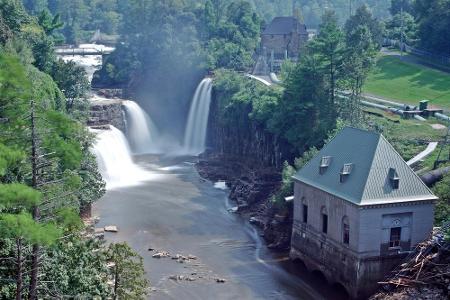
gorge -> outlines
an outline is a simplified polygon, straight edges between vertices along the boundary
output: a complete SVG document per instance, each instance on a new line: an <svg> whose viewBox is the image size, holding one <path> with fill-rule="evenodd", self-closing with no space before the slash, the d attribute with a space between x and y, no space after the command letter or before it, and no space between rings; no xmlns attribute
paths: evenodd
<svg viewBox="0 0 450 300"><path fill-rule="evenodd" d="M220 298L235 297L241 299L272 298L297 299L300 294L303 299L328 299L334 293L329 289L318 288L322 282L298 266L291 263L283 253L273 253L268 250L259 236L260 232L240 216L229 212L234 205L229 200L230 191L224 186L206 181L200 177L195 167L198 160L195 156L209 147L221 146L219 152L228 153L229 166L233 166L232 151L238 147L228 148L226 141L210 137L219 131L218 127L206 128L215 124L214 108L215 104L212 91L212 78L202 80L193 96L184 137L180 143L172 146L172 151L160 154L153 154L158 147L158 133L148 116L136 103L128 100L107 100L100 105L115 105L119 101L123 112L116 111L112 121L122 116L126 135L113 126L91 130L97 134L97 141L93 150L98 158L100 169L107 183L107 193L94 207L94 214L100 217L99 227L114 224L120 229L116 234L105 233L106 240L113 242L126 241L144 258L144 265L153 288L151 295L152 299L178 299L187 295L193 299L207 299L212 292ZM194 255L199 259L181 265L172 260L151 258L156 251L166 251L172 254ZM273 139L258 130L250 140L259 140L261 150L275 143ZM259 154L266 166L281 164L272 151L266 149L266 153ZM280 179L269 175L266 180L272 181L272 188L276 187ZM271 189L252 194L255 199ZM232 178L215 178L225 180L233 186ZM226 280L224 284L215 283L218 278ZM98 101L93 103L93 112L96 108ZM230 134L221 136L230 138ZM202 171L202 163L198 166Z"/></svg>

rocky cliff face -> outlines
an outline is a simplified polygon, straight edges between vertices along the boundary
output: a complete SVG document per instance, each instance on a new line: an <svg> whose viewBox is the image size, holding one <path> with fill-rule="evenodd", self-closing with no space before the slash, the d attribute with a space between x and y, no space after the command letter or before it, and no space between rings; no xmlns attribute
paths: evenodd
<svg viewBox="0 0 450 300"><path fill-rule="evenodd" d="M90 116L88 120L88 126L102 126L110 124L122 131L125 132L126 126L123 115L122 104L122 100L112 99L104 99L100 100L91 102L90 112Z"/></svg>
<svg viewBox="0 0 450 300"><path fill-rule="evenodd" d="M208 146L213 152L227 156L239 157L247 161L252 161L258 165L268 167L281 168L285 160L292 160L293 156L290 148L286 141L268 132L258 123L247 118L238 120L230 126L224 126L220 120L218 100L220 102L220 96L213 92L213 97L210 110L210 115L208 127L208 136L207 140ZM249 110L246 115L251 112Z"/></svg>
<svg viewBox="0 0 450 300"><path fill-rule="evenodd" d="M285 250L289 248L292 224L291 214L279 216L269 199L277 192L281 184L281 171L284 161L293 159L289 145L283 140L264 130L262 126L251 120L247 117L249 112L242 115L247 116L226 126L220 119L219 102L221 97L213 92L213 97L210 110L207 141L208 149L201 158L197 166L200 175L213 181L224 180L230 189L230 199L235 201L238 212L249 218L250 222L263 229L265 238L270 248Z"/></svg>

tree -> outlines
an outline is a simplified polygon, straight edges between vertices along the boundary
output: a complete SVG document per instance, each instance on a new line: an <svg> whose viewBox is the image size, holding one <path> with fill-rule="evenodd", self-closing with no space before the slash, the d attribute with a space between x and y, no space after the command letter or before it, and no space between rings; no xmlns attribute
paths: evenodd
<svg viewBox="0 0 450 300"><path fill-rule="evenodd" d="M338 81L341 75L342 67L342 63L345 44L344 43L344 35L338 25L336 16L334 12L328 11L322 18L323 23L320 26L319 33L316 38L310 43L309 42L308 47L312 53L316 56L317 60L316 60L328 74L328 89L330 97L330 103L326 106L331 108L335 104L337 85Z"/></svg>
<svg viewBox="0 0 450 300"><path fill-rule="evenodd" d="M142 258L136 253L125 243L115 243L109 245L108 256L111 262L114 264L113 269L114 292L113 295L114 299L144 299L147 294L148 282L144 275L145 275Z"/></svg>
<svg viewBox="0 0 450 300"><path fill-rule="evenodd" d="M377 35L372 32L378 32L380 27L376 25L376 21L365 7L358 9L355 15L347 21L345 26L346 30L346 49L344 57L343 69L345 75L343 79L343 86L351 93L346 97L341 97L340 105L341 117L352 125L357 126L361 123L363 115L360 106L361 95L364 83L371 69L374 65L378 50Z"/></svg>
<svg viewBox="0 0 450 300"><path fill-rule="evenodd" d="M328 80L328 75L329 68L323 68L322 57L317 54L308 53L308 55L304 55L294 71L290 75L286 80L284 93L277 106L277 110L273 112L273 117L269 122L269 127L271 131L279 134L287 140L296 149L298 153L302 153L306 150L311 147L320 145L326 136L327 132L335 127L336 115L334 105L331 105L331 98Z"/></svg>
<svg viewBox="0 0 450 300"><path fill-rule="evenodd" d="M22 299L24 269L23 242L32 243L36 245L44 245L53 243L60 234L56 227L52 224L40 224L34 219L30 213L39 203L42 197L37 191L21 184L12 184L6 185L0 184L0 211L3 211L0 215L0 233L3 238L10 238L16 241L15 259L16 271L16 299Z"/></svg>
<svg viewBox="0 0 450 300"><path fill-rule="evenodd" d="M415 21L413 16L406 12L402 13L399 13L395 15L387 22L386 27L386 34L388 38L395 40L402 40L406 43L410 45L415 44L417 40L417 25Z"/></svg>
<svg viewBox="0 0 450 300"><path fill-rule="evenodd" d="M349 18L345 24L345 30L347 34L351 32L356 28L360 26L366 26L370 35L372 41L380 49L382 41L384 29L382 25L378 20L378 19L374 17L371 11L367 5L362 5L357 9L355 14Z"/></svg>
<svg viewBox="0 0 450 300"><path fill-rule="evenodd" d="M65 298L108 299L112 298L111 288L108 283L109 277L109 272L107 264L107 258L105 246L99 241L82 237L75 231L64 240L60 240L52 247L46 250L46 255L47 259L42 262L42 290L46 291L51 297L60 299Z"/></svg>
<svg viewBox="0 0 450 300"><path fill-rule="evenodd" d="M414 12L418 25L419 46L431 52L441 54L448 55L450 47L450 0L416 0L414 3Z"/></svg>
<svg viewBox="0 0 450 300"><path fill-rule="evenodd" d="M450 221L450 175L447 175L433 187L433 191L439 198L436 205L435 212L435 225L439 226L446 222Z"/></svg>
<svg viewBox="0 0 450 300"><path fill-rule="evenodd" d="M402 12L403 11L404 13L413 14L414 10L414 5L413 0L391 0L390 12L392 16L394 16Z"/></svg>
<svg viewBox="0 0 450 300"><path fill-rule="evenodd" d="M64 94L66 98L65 108L68 113L73 113L82 109L85 104L87 94L90 88L90 84L85 71L82 67L77 65L74 61L65 62L61 59L60 59L54 63L52 69L52 76L59 88Z"/></svg>

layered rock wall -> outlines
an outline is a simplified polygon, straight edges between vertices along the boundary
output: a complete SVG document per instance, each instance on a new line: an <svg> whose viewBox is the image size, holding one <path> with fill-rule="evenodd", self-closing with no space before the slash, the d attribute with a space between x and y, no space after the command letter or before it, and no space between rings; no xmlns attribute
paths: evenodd
<svg viewBox="0 0 450 300"><path fill-rule="evenodd" d="M104 126L110 124L122 131L125 132L126 128L125 119L124 121L122 106L122 100L111 99L109 100L105 100L95 101L91 102L90 112L90 116L87 123L88 126Z"/></svg>
<svg viewBox="0 0 450 300"><path fill-rule="evenodd" d="M221 155L237 158L262 167L273 167L277 169L281 169L284 161L287 160L291 161L293 157L291 150L287 142L265 130L263 126L252 120L247 116L250 112L251 108L246 112L245 117L235 122L222 122L220 108L221 95L213 92L213 98L211 103L207 142L210 151Z"/></svg>

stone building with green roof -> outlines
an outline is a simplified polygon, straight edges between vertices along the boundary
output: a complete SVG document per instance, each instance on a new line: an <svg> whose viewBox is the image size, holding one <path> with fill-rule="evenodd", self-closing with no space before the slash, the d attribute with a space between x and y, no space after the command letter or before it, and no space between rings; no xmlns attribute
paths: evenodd
<svg viewBox="0 0 450 300"><path fill-rule="evenodd" d="M411 251L414 246L429 237L433 227L435 197L427 187L384 137L378 133L346 127L332 140L306 165L295 175L294 220L290 258L302 260L309 269L320 271L332 283L338 283L345 287L353 298L362 298L377 289L377 283Z"/></svg>

